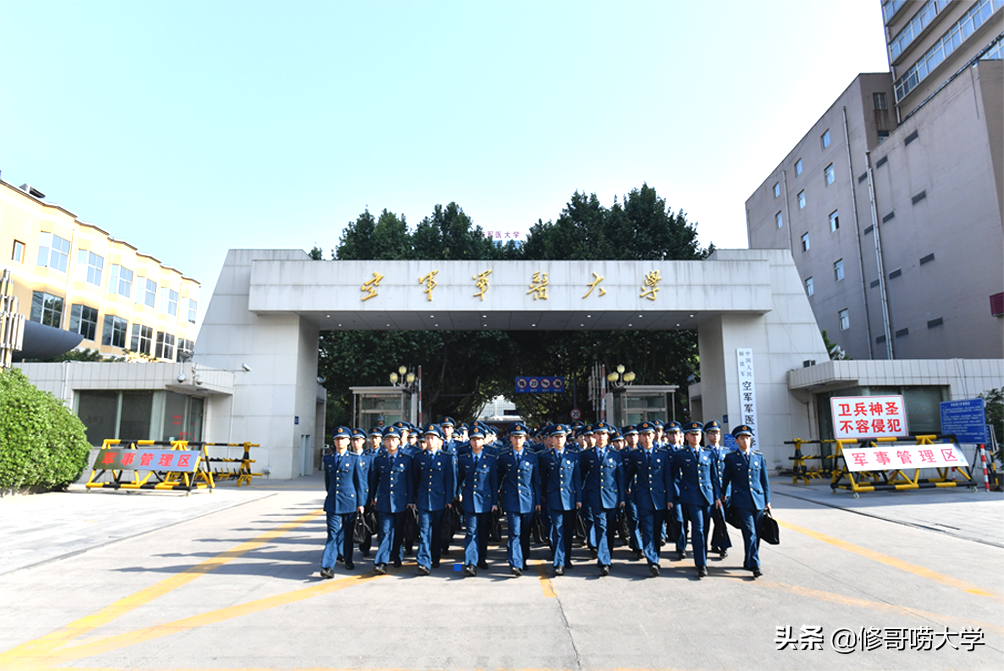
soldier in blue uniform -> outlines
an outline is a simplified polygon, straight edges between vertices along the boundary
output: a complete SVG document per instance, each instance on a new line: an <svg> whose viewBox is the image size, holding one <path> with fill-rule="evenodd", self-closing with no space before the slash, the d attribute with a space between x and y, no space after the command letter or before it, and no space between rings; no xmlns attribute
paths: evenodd
<svg viewBox="0 0 1004 671"><path fill-rule="evenodd" d="M455 467L452 454L445 453L442 449L444 437L439 427L434 424L429 424L424 431L424 450L414 458L413 467L415 482L414 486L419 522L419 542L417 559L419 575L428 575L431 568L439 568L442 546L441 530L444 512L451 507L453 501L456 497Z"/></svg>
<svg viewBox="0 0 1004 671"><path fill-rule="evenodd" d="M720 497L723 501L728 498L729 492L721 488L725 456L730 451L721 444L721 424L716 420L712 420L704 424L704 433L707 443L707 448L714 454L717 464L717 475ZM705 528L705 536L712 550L719 553L720 558L726 557L728 548L732 546L727 525L724 520L724 510L713 511L711 519Z"/></svg>
<svg viewBox="0 0 1004 671"><path fill-rule="evenodd" d="M667 488L670 472L668 451L654 446L655 436L655 424L643 421L638 427L640 448L629 453L628 480L633 482L635 502L638 510L639 526L643 552L647 560L651 574L656 577L660 574L659 555L661 543L662 521L668 505Z"/></svg>
<svg viewBox="0 0 1004 671"><path fill-rule="evenodd" d="M447 453L456 455L457 442L454 435L455 431L455 421L450 417L447 416L442 418L439 423L439 427L443 434L443 445L442 450Z"/></svg>
<svg viewBox="0 0 1004 671"><path fill-rule="evenodd" d="M687 539L687 522L684 517L682 508L677 507L669 511L666 516L666 534L667 542L673 542L676 550L676 559L682 561L685 557L685 551ZM682 425L676 421L670 421L664 425L664 446L669 452L670 458L684 447L684 436L682 432Z"/></svg>
<svg viewBox="0 0 1004 671"><path fill-rule="evenodd" d="M347 451L352 433L347 427L338 427L333 434L335 448L334 452L323 457L323 462L327 494L324 505L328 534L328 539L322 556L320 573L323 578L329 579L334 577L334 565L338 554L343 555L346 569L351 570L355 568L352 560L353 546L353 531L356 514L363 512L363 502L366 490L361 481L361 472L356 454Z"/></svg>
<svg viewBox="0 0 1004 671"><path fill-rule="evenodd" d="M638 449L638 429L633 425L626 425L622 431L624 438L624 447L622 453L622 465L625 475L625 513L627 518L629 537L629 546L635 554L635 559L640 559L643 555L641 538L639 530L638 511L633 494L634 486L634 481L628 478L631 452Z"/></svg>
<svg viewBox="0 0 1004 671"><path fill-rule="evenodd" d="M368 450L374 457L381 447L384 429L378 426L375 426L369 430L369 443Z"/></svg>
<svg viewBox="0 0 1004 671"><path fill-rule="evenodd" d="M352 437L350 450L358 457L364 491L359 500L366 505L369 501L369 475L374 453L366 449L367 435L362 429L357 428L352 430ZM365 525L365 529L362 537L359 542L359 550L364 557L368 557L371 548L372 528L368 519L363 519L370 515L372 509L362 512L355 525L360 526L360 518Z"/></svg>
<svg viewBox="0 0 1004 671"><path fill-rule="evenodd" d="M531 526L534 512L540 510L540 475L537 455L523 448L528 434L526 426L517 422L510 429L510 440L512 449L501 454L498 461L500 488L500 502L507 515L508 530L507 553L511 573L518 578L527 567L527 562L529 558Z"/></svg>
<svg viewBox="0 0 1004 671"><path fill-rule="evenodd" d="M770 498L768 474L764 456L760 452L752 450L752 429L746 425L741 425L732 430L732 434L736 439L739 449L726 455L722 484L723 491L731 485L731 495L727 505L734 507L738 513L744 542L744 568L752 572L754 579L762 575L759 554L759 532L764 510L770 510ZM720 498L715 505L722 506Z"/></svg>
<svg viewBox="0 0 1004 671"><path fill-rule="evenodd" d="M484 433L480 427L475 427L468 433L470 451L459 458L458 472L461 493L460 498L465 520L466 532L464 543L465 561L464 572L470 576L476 576L478 568L487 569L487 547L493 514L498 508L498 480L497 459L484 451Z"/></svg>
<svg viewBox="0 0 1004 671"><path fill-rule="evenodd" d="M386 573L387 563L393 561L395 568L402 565L401 554L405 516L407 509L414 506L414 487L411 457L399 451L400 433L396 427L391 427L386 430L383 439L384 451L375 458L371 467L370 480L370 496L378 515L379 531L378 549L374 561L374 568L377 573L382 574Z"/></svg>
<svg viewBox="0 0 1004 671"><path fill-rule="evenodd" d="M593 431L595 447L582 453L580 460L583 493L582 498L584 505L589 509L596 546L597 559L601 576L607 576L610 572L612 543L617 514L624 505L625 478L620 453L608 445L610 427L602 422L597 424Z"/></svg>
<svg viewBox="0 0 1004 671"><path fill-rule="evenodd" d="M673 482L673 501L671 506L682 509L682 517L690 522L692 533L692 546L699 580L708 575L707 568L705 531L714 501L719 498L719 489L717 473L717 463L714 453L700 445L703 426L700 422L690 422L684 426L686 445L673 455L671 463Z"/></svg>
<svg viewBox="0 0 1004 671"><path fill-rule="evenodd" d="M576 512L581 506L581 477L579 467L579 454L566 450L567 433L561 424L552 426L549 437L551 449L540 455L541 483L543 505L547 510L550 523L549 545L553 554L553 568L555 575L563 575L566 568L571 568L571 554Z"/></svg>

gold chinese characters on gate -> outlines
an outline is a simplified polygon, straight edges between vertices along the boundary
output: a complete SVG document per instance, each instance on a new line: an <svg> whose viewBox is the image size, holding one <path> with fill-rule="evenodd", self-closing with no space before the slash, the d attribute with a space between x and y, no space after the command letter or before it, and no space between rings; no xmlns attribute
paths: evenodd
<svg viewBox="0 0 1004 671"><path fill-rule="evenodd" d="M535 271L531 277L526 295L532 295L534 300L548 300L549 277L547 272ZM660 270L652 270L644 276L639 296L655 302L662 278ZM360 288L362 295L360 300L364 302L379 295L380 283L385 277L374 270L372 278L362 283ZM439 270L435 269L418 278L418 283L429 302L433 300L433 291L440 285L436 280ZM476 290L472 297L484 300L489 287L489 277L494 270L489 269L472 276ZM599 285L604 281L604 276L592 271L593 280L584 285L589 289L580 297L585 300L598 288L597 297L604 297L608 291Z"/></svg>

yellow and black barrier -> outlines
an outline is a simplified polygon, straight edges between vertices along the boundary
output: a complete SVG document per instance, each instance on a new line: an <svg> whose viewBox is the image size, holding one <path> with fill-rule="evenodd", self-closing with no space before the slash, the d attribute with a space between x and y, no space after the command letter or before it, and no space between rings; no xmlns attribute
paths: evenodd
<svg viewBox="0 0 1004 671"><path fill-rule="evenodd" d="M250 486L253 476L263 477L262 472L252 472L251 464L256 462L250 458L250 448L257 448L261 445L248 442L242 443L191 443L204 447L238 447L243 448L243 454L241 458L216 457L207 457L208 461L212 466L212 473L216 481L222 482L235 477L237 486L245 485Z"/></svg>
<svg viewBox="0 0 1004 671"><path fill-rule="evenodd" d="M975 492L976 488L972 475L972 466L962 461L959 466L927 466L921 463L884 469L852 470L848 467L845 449L858 448L878 449L884 447L930 446L932 450L941 446L946 446L958 455L962 453L955 434L903 436L869 439L837 439L834 466L830 487L834 492L839 489L853 492L854 498L858 498L860 492L889 491L936 488L969 487ZM920 470L935 470L938 476L929 478L920 478ZM913 471L913 476L908 475L906 471ZM961 476L962 480L955 479L955 475Z"/></svg>
<svg viewBox="0 0 1004 671"><path fill-rule="evenodd" d="M98 488L137 490L151 489L156 490L185 491L189 494L195 489L213 489L215 485L204 446L189 445L188 441L166 441L109 439L104 441L95 459L89 479L85 486L89 489Z"/></svg>
<svg viewBox="0 0 1004 671"><path fill-rule="evenodd" d="M830 479L832 475L832 465L835 454L822 454L822 445L827 444L834 444L835 440L809 440L797 438L790 441L785 441L784 444L795 445L795 452L793 457L788 458L793 461L792 474L792 483L797 484L800 479L806 485L810 484L810 480ZM820 445L820 454L812 455L805 454L802 449L802 445ZM810 460L821 460L819 465L811 467L806 463ZM830 461L830 466L825 465L825 461Z"/></svg>

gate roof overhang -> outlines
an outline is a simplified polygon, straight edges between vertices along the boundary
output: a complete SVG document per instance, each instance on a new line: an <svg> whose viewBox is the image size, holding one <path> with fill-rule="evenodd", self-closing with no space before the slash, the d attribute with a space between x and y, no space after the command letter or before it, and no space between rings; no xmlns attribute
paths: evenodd
<svg viewBox="0 0 1004 671"><path fill-rule="evenodd" d="M296 314L324 330L657 330L694 329L723 314L761 315L774 309L769 263L765 260L711 260L697 261L364 261L256 260L252 262L248 308L256 314Z"/></svg>

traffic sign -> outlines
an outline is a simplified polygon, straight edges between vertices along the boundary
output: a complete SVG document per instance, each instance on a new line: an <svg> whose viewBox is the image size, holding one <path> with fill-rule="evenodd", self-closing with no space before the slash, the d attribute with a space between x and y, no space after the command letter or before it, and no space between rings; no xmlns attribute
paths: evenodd
<svg viewBox="0 0 1004 671"><path fill-rule="evenodd" d="M572 410L571 409L570 416L572 420L577 420L581 419L582 415L581 411L577 408L576 408Z"/></svg>
<svg viewBox="0 0 1004 671"><path fill-rule="evenodd" d="M988 440L986 422L984 398L940 402L942 433L949 434L955 434L958 443L987 444Z"/></svg>

